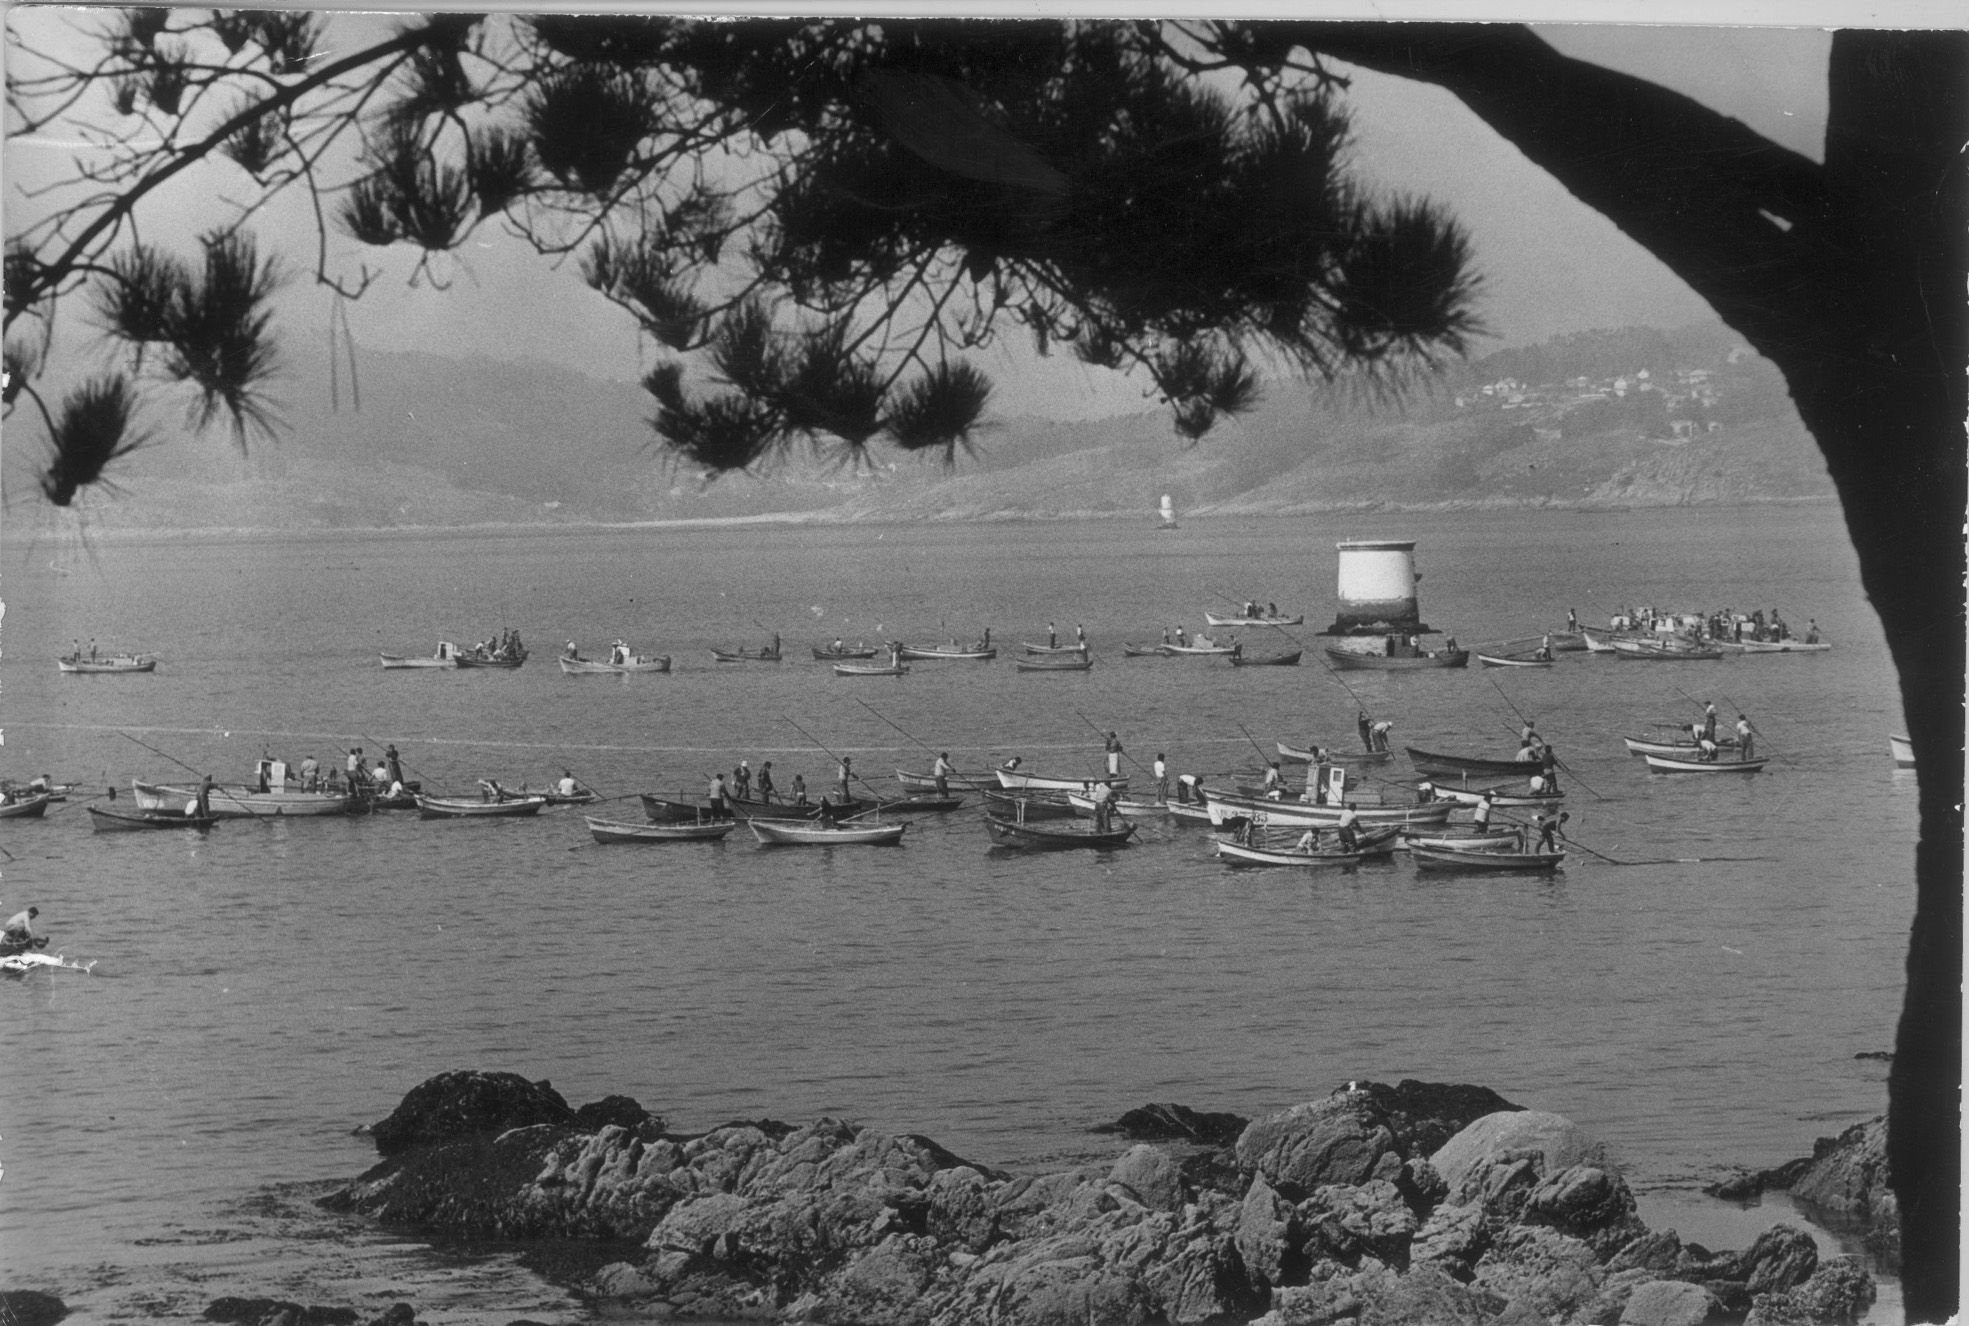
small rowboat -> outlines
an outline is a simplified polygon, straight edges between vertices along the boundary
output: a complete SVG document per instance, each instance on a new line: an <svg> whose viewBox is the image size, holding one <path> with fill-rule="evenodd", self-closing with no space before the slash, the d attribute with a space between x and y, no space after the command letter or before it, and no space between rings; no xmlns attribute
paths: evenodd
<svg viewBox="0 0 1969 1326"><path fill-rule="evenodd" d="M1073 671L1082 672L1090 670L1093 664L1091 658L1083 655L1076 658L1039 658L1019 660L1016 665L1017 670L1023 672L1062 672Z"/></svg>
<svg viewBox="0 0 1969 1326"><path fill-rule="evenodd" d="M1142 645L1124 642L1122 648L1123 656L1128 657L1168 657L1171 653L1170 647L1162 644Z"/></svg>
<svg viewBox="0 0 1969 1326"><path fill-rule="evenodd" d="M456 657L456 666L460 668L514 670L522 666L529 655L528 651L522 649L517 651L483 652L479 651L461 652Z"/></svg>
<svg viewBox="0 0 1969 1326"><path fill-rule="evenodd" d="M995 659L998 653L995 646L913 647L899 644L897 651L903 660L967 660L978 661Z"/></svg>
<svg viewBox="0 0 1969 1326"><path fill-rule="evenodd" d="M1723 657L1723 650L1716 648L1706 648L1696 645L1647 640L1625 640L1617 639L1611 642L1615 654L1621 658L1654 661L1695 661L1718 660Z"/></svg>
<svg viewBox="0 0 1969 1326"><path fill-rule="evenodd" d="M1764 641L1746 640L1734 642L1737 648L1746 653L1784 653L1825 652L1832 648L1831 644L1823 641L1809 642L1798 640Z"/></svg>
<svg viewBox="0 0 1969 1326"><path fill-rule="evenodd" d="M930 793L877 801L873 812L862 812L862 814L901 811L923 813L947 813L961 808L965 800L958 796L940 796Z"/></svg>
<svg viewBox="0 0 1969 1326"><path fill-rule="evenodd" d="M844 645L838 648L830 646L812 646L812 653L815 661L835 661L865 659L874 657L880 650L875 646L868 646L858 641L854 646Z"/></svg>
<svg viewBox="0 0 1969 1326"><path fill-rule="evenodd" d="M1537 762L1485 757L1474 757L1426 751L1413 747L1405 749L1412 765L1421 773L1439 776L1457 776L1468 774L1499 776L1526 776Z"/></svg>
<svg viewBox="0 0 1969 1326"><path fill-rule="evenodd" d="M784 801L770 801L738 796L729 792L726 799L733 815L740 819L754 818L812 820L820 817L821 802L815 801L803 805ZM874 810L876 803L872 800L845 800L836 798L828 801L837 818L844 818Z"/></svg>
<svg viewBox="0 0 1969 1326"><path fill-rule="evenodd" d="M1897 767L1910 768L1915 767L1915 757L1910 737L1906 735L1894 734L1889 733L1890 752Z"/></svg>
<svg viewBox="0 0 1969 1326"><path fill-rule="evenodd" d="M1232 652L1229 662L1235 667L1262 666L1297 666L1300 662L1303 651L1296 650L1290 652L1262 655L1244 655L1238 652Z"/></svg>
<svg viewBox="0 0 1969 1326"><path fill-rule="evenodd" d="M574 675L620 675L643 672L666 673L671 670L671 656L634 655L621 662L572 658L561 656L558 661L563 673Z"/></svg>
<svg viewBox="0 0 1969 1326"><path fill-rule="evenodd" d="M1204 615L1208 627L1300 626L1304 621L1303 614L1295 615L1220 615L1206 611Z"/></svg>
<svg viewBox="0 0 1969 1326"><path fill-rule="evenodd" d="M1392 759L1392 751L1383 749L1370 751L1330 750L1326 751L1326 761L1333 764L1374 763L1383 763ZM1292 762L1313 763L1315 752L1310 748L1294 748L1283 742L1278 742L1275 747L1282 760Z"/></svg>
<svg viewBox="0 0 1969 1326"><path fill-rule="evenodd" d="M975 775L965 775L953 773L946 776L945 784L948 788L973 791L998 788L1001 784L993 774ZM894 777L904 788L914 792L936 792L937 780L934 775L897 769Z"/></svg>
<svg viewBox="0 0 1969 1326"><path fill-rule="evenodd" d="M1125 774L1103 778L1095 775L1077 776L1055 776L1036 774L1002 767L995 771L1000 787L1012 790L1081 791L1097 781L1105 781L1118 792L1126 791L1128 780Z"/></svg>
<svg viewBox="0 0 1969 1326"><path fill-rule="evenodd" d="M1166 813L1165 803L1135 799L1117 798L1113 807L1117 814L1132 818L1159 818ZM1095 802L1092 796L1083 793L1070 791L1063 794L1066 802L1074 808L1078 818L1091 818L1095 811Z"/></svg>
<svg viewBox="0 0 1969 1326"><path fill-rule="evenodd" d="M1370 854L1359 851L1312 851L1296 849L1273 849L1240 844L1220 838L1217 842L1217 854L1220 858L1239 864L1309 868L1316 867L1357 865Z"/></svg>
<svg viewBox="0 0 1969 1326"><path fill-rule="evenodd" d="M1425 869L1476 871L1543 871L1555 869L1562 864L1566 856L1564 852L1536 853L1483 850L1465 850L1442 847L1425 847L1411 845L1410 855L1418 866Z"/></svg>
<svg viewBox="0 0 1969 1326"><path fill-rule="evenodd" d="M1207 806L1191 803L1171 802L1163 806L1167 816L1177 824L1202 826L1211 824L1211 818Z"/></svg>
<svg viewBox="0 0 1969 1326"><path fill-rule="evenodd" d="M1332 666L1340 670L1409 670L1465 668L1469 659L1469 651L1465 649L1422 651L1409 655L1370 654L1327 646L1323 650Z"/></svg>
<svg viewBox="0 0 1969 1326"><path fill-rule="evenodd" d="M16 941L0 941L0 973L18 977L24 976L35 970L65 970L88 973L95 964L74 962L58 954L51 955L42 951L48 939L44 936Z"/></svg>
<svg viewBox="0 0 1969 1326"><path fill-rule="evenodd" d="M648 821L664 823L689 823L702 822L712 818L707 803L680 798L666 798L655 794L643 793L640 797ZM720 821L728 817L717 817Z"/></svg>
<svg viewBox="0 0 1969 1326"><path fill-rule="evenodd" d="M548 804L545 795L520 796L502 800L488 800L429 796L420 793L415 796L421 819L513 817L535 815Z"/></svg>
<svg viewBox="0 0 1969 1326"><path fill-rule="evenodd" d="M24 796L17 800L11 800L0 804L0 819L19 818L40 818L44 816L48 806L54 799L52 794L46 792Z"/></svg>
<svg viewBox="0 0 1969 1326"><path fill-rule="evenodd" d="M78 655L62 656L57 659L58 669L62 673L85 674L149 673L155 670L157 659L149 655L130 655L83 658Z"/></svg>
<svg viewBox="0 0 1969 1326"><path fill-rule="evenodd" d="M1072 819L1078 815L1076 808L1067 800L1068 792L1011 793L986 790L981 793L989 813L1017 821Z"/></svg>
<svg viewBox="0 0 1969 1326"><path fill-rule="evenodd" d="M910 822L887 824L822 824L807 820L782 820L754 818L749 821L754 837L763 845L894 845L900 842Z"/></svg>
<svg viewBox="0 0 1969 1326"><path fill-rule="evenodd" d="M1124 820L1119 827L1101 831L1075 821L1069 824L1051 820L1042 825L1023 823L987 812L984 818L988 833L995 842L1004 846L1034 850L1109 849L1125 846L1137 831L1135 823Z"/></svg>
<svg viewBox="0 0 1969 1326"><path fill-rule="evenodd" d="M711 841L722 839L736 826L736 821L730 819L700 823L673 822L669 823L618 821L585 816L586 822L596 843Z"/></svg>
<svg viewBox="0 0 1969 1326"><path fill-rule="evenodd" d="M219 817L215 815L200 816L179 811L145 810L124 811L89 805L88 809L95 832L110 832L164 829L183 829L208 830L218 822Z"/></svg>
<svg viewBox="0 0 1969 1326"><path fill-rule="evenodd" d="M1479 652L1476 656L1483 667L1551 667L1555 662L1551 659L1541 659L1526 655L1492 655Z"/></svg>
<svg viewBox="0 0 1969 1326"><path fill-rule="evenodd" d="M1219 645L1205 637L1198 637L1193 644L1171 644L1162 647L1169 656L1220 656L1232 654L1234 646L1230 645Z"/></svg>
<svg viewBox="0 0 1969 1326"><path fill-rule="evenodd" d="M1694 759L1699 748L1693 740L1664 741L1647 738L1624 737L1623 740L1630 754L1638 757L1649 754ZM1715 743L1720 747L1735 747L1738 743L1735 737L1726 737L1719 731Z"/></svg>
<svg viewBox="0 0 1969 1326"><path fill-rule="evenodd" d="M1645 753L1644 758L1652 771L1668 773L1754 773L1760 771L1768 761L1768 757L1744 759L1706 761Z"/></svg>
<svg viewBox="0 0 1969 1326"><path fill-rule="evenodd" d="M453 669L458 666L458 647L449 641L440 641L434 655L426 657L380 654L381 666L385 669L423 669L428 668Z"/></svg>
<svg viewBox="0 0 1969 1326"><path fill-rule="evenodd" d="M883 664L848 662L838 662L833 664L833 672L838 676L900 676L908 673L909 667L903 663Z"/></svg>
<svg viewBox="0 0 1969 1326"><path fill-rule="evenodd" d="M1065 654L1084 654L1089 651L1086 641L1077 641L1071 644L1041 644L1030 642L1022 642L1022 647L1027 654L1038 655Z"/></svg>
<svg viewBox="0 0 1969 1326"><path fill-rule="evenodd" d="M1211 790L1204 793L1214 823L1220 824L1243 816L1272 826L1301 828L1310 827L1331 828L1337 825L1345 806L1318 805L1302 802L1228 795ZM1363 826L1417 824L1440 824L1446 821L1455 808L1454 803L1441 800L1429 803L1389 806L1356 806L1357 822Z"/></svg>
<svg viewBox="0 0 1969 1326"><path fill-rule="evenodd" d="M783 659L778 647L749 650L742 648L732 650L712 649L714 661L721 663L752 662L763 662L778 663Z"/></svg>

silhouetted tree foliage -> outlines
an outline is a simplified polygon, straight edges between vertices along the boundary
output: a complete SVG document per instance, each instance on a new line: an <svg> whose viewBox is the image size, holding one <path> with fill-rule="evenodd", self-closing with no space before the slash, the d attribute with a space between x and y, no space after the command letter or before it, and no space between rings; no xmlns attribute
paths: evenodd
<svg viewBox="0 0 1969 1326"><path fill-rule="evenodd" d="M961 358L1009 325L1093 365L1146 372L1190 437L1256 399L1254 364L1271 358L1317 376L1366 371L1387 377L1461 353L1477 327L1468 241L1439 209L1410 199L1370 200L1346 177L1342 61L1438 85L1678 274L1779 371L1825 458L1900 675L1919 772L1922 824L1907 995L1890 1083L1890 1160L1903 1223L1904 1299L1914 1320L1944 1320L1957 1306L1961 953L1965 361L1967 357L1969 37L1959 32L1840 31L1832 38L1826 153L1814 162L1667 88L1560 55L1528 29L1503 23L759 21L428 15L361 49L323 44L323 20L300 11L76 10L99 40L93 59L38 52L16 35L8 109L15 134L52 127L105 144L51 207L10 236L6 257L7 403L33 400L55 445L46 495L68 500L130 442L129 383L97 378L51 411L37 391L57 307L84 290L137 371L192 385L195 419L228 418L240 439L269 421L263 388L276 362L264 306L275 272L246 239L257 201L190 257L135 248L145 200L177 174L216 156L265 196L310 190L324 219L364 243L440 254L495 217L550 255L579 255L582 276L675 357L647 376L662 446L713 473L760 464L804 439L857 459L876 436L947 458L976 435L989 385ZM314 279L356 295L372 276L328 270L318 245Z"/></svg>

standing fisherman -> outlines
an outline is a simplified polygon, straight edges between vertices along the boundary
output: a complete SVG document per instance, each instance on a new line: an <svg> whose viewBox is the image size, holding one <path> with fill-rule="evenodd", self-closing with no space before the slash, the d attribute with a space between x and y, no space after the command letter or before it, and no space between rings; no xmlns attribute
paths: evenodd
<svg viewBox="0 0 1969 1326"><path fill-rule="evenodd" d="M1703 736L1710 740L1715 741L1718 717L1716 707L1713 701L1704 703Z"/></svg>
<svg viewBox="0 0 1969 1326"><path fill-rule="evenodd" d="M1158 752L1154 759L1153 768L1157 801L1166 804L1168 800L1169 786L1165 753Z"/></svg>
<svg viewBox="0 0 1969 1326"><path fill-rule="evenodd" d="M933 765L932 772L939 797L945 797L949 795L948 779L953 771L947 752L940 752Z"/></svg>
<svg viewBox="0 0 1969 1326"><path fill-rule="evenodd" d="M1536 824L1539 830L1539 839L1535 850L1542 853L1551 853L1556 852L1555 836L1559 831L1561 825L1569 819L1569 815L1565 812L1548 809L1539 814L1536 820Z"/></svg>
<svg viewBox="0 0 1969 1326"><path fill-rule="evenodd" d="M1357 729L1365 751L1372 752L1374 748L1372 740L1372 725L1366 711L1360 710L1357 716Z"/></svg>
<svg viewBox="0 0 1969 1326"><path fill-rule="evenodd" d="M838 803L843 806L849 805L853 800L850 788L850 780L852 775L851 757L842 755L837 771L838 793Z"/></svg>
<svg viewBox="0 0 1969 1326"><path fill-rule="evenodd" d="M1115 731L1111 731L1107 734L1105 745L1107 775L1111 779L1118 777L1120 772L1120 757L1124 750Z"/></svg>
<svg viewBox="0 0 1969 1326"><path fill-rule="evenodd" d="M768 760L763 762L757 781L758 799L765 802L773 802L775 789L771 773L772 762Z"/></svg>
<svg viewBox="0 0 1969 1326"><path fill-rule="evenodd" d="M1736 726L1740 760L1749 760L1754 758L1755 744L1755 733L1746 715L1740 714Z"/></svg>

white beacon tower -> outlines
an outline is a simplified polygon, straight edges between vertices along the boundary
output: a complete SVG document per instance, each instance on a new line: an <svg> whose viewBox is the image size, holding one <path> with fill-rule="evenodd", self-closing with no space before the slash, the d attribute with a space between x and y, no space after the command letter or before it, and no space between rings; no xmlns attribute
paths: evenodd
<svg viewBox="0 0 1969 1326"><path fill-rule="evenodd" d="M1433 629L1420 620L1416 586L1420 577L1414 568L1414 540L1350 540L1338 542L1338 615L1324 635L1414 635L1430 633Z"/></svg>

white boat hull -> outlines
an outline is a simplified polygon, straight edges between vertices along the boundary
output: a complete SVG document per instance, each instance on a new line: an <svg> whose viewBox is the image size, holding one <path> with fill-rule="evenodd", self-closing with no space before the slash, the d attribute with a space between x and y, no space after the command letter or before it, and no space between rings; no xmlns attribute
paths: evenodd
<svg viewBox="0 0 1969 1326"><path fill-rule="evenodd" d="M1000 787L1011 790L1083 791L1098 781L1105 781L1118 792L1127 790L1127 776L1102 777L1096 775L1077 777L1048 776L1001 768L995 771Z"/></svg>
<svg viewBox="0 0 1969 1326"><path fill-rule="evenodd" d="M270 818L338 815L348 813L353 799L346 793L287 791L262 792L241 786L215 785L208 795L209 813L217 818ZM183 812L187 804L196 802L198 787L154 784L140 782L132 783L139 809Z"/></svg>
<svg viewBox="0 0 1969 1326"><path fill-rule="evenodd" d="M829 826L805 820L778 820L754 818L747 821L756 839L763 845L894 845L900 842L910 822L870 825L845 824Z"/></svg>

